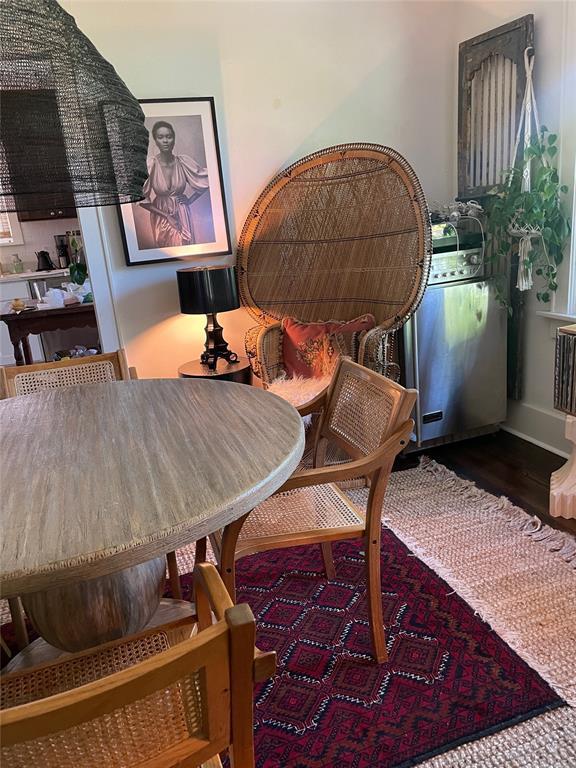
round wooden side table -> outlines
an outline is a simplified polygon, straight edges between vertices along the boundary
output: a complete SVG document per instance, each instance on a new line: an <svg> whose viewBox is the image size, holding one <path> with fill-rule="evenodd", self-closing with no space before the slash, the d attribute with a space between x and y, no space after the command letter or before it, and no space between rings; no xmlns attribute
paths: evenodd
<svg viewBox="0 0 576 768"><path fill-rule="evenodd" d="M179 367L178 372L180 378L203 378L207 379L228 381L250 385L251 383L251 371L250 364L247 358L241 358L235 363L228 363L224 360L219 360L217 364L216 370L210 370L207 365L202 364L199 359L188 362Z"/></svg>

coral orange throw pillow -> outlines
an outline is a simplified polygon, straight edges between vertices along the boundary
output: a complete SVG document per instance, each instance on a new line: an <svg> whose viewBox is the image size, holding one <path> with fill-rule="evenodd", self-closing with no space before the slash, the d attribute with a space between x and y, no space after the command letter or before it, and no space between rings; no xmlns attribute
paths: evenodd
<svg viewBox="0 0 576 768"><path fill-rule="evenodd" d="M283 318L283 356L284 368L288 377L300 376L306 378L311 378L329 375L335 365L338 355L331 338L336 334L353 334L367 331L375 327L375 319L373 315L367 314L346 322L333 321L310 323L303 323L291 317Z"/></svg>

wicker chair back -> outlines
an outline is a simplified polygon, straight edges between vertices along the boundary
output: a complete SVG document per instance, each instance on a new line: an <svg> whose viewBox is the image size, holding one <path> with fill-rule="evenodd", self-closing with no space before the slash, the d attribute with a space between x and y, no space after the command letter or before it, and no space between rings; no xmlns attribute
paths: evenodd
<svg viewBox="0 0 576 768"><path fill-rule="evenodd" d="M427 280L431 250L429 216L424 196L416 174L404 158L392 149L374 144L344 144L316 152L298 161L276 176L258 198L245 223L238 247L239 284L242 301L251 315L262 325L268 325L290 315L303 321L348 320L365 313L372 313L381 329L391 331L403 324L420 302Z"/></svg>

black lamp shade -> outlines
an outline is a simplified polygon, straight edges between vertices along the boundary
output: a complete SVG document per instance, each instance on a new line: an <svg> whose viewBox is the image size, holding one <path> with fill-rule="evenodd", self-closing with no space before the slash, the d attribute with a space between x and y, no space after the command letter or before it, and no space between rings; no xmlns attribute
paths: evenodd
<svg viewBox="0 0 576 768"><path fill-rule="evenodd" d="M236 267L229 267L191 268L177 271L178 286L181 312L185 314L213 314L239 308L236 273Z"/></svg>
<svg viewBox="0 0 576 768"><path fill-rule="evenodd" d="M148 136L141 107L112 67L80 31L71 16L54 0L1 0L0 8L0 131L2 142L0 157L0 209L7 211L31 211L64 206L96 206L132 202L143 198L142 188L147 176L146 160L148 148Z"/></svg>

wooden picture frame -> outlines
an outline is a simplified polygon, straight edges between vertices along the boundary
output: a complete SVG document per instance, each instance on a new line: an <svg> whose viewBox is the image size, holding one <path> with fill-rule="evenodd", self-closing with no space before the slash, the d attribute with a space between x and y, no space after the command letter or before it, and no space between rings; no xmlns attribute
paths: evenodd
<svg viewBox="0 0 576 768"><path fill-rule="evenodd" d="M5 247L25 244L24 243L21 226L18 217L17 213L7 212L0 209L0 247Z"/></svg>
<svg viewBox="0 0 576 768"><path fill-rule="evenodd" d="M118 211L127 267L176 260L191 260L203 265L210 265L210 259L231 254L231 245L213 96L184 98L140 100L145 114L145 122L150 134L148 160L149 177L143 188L144 199L138 202L119 206Z"/></svg>

